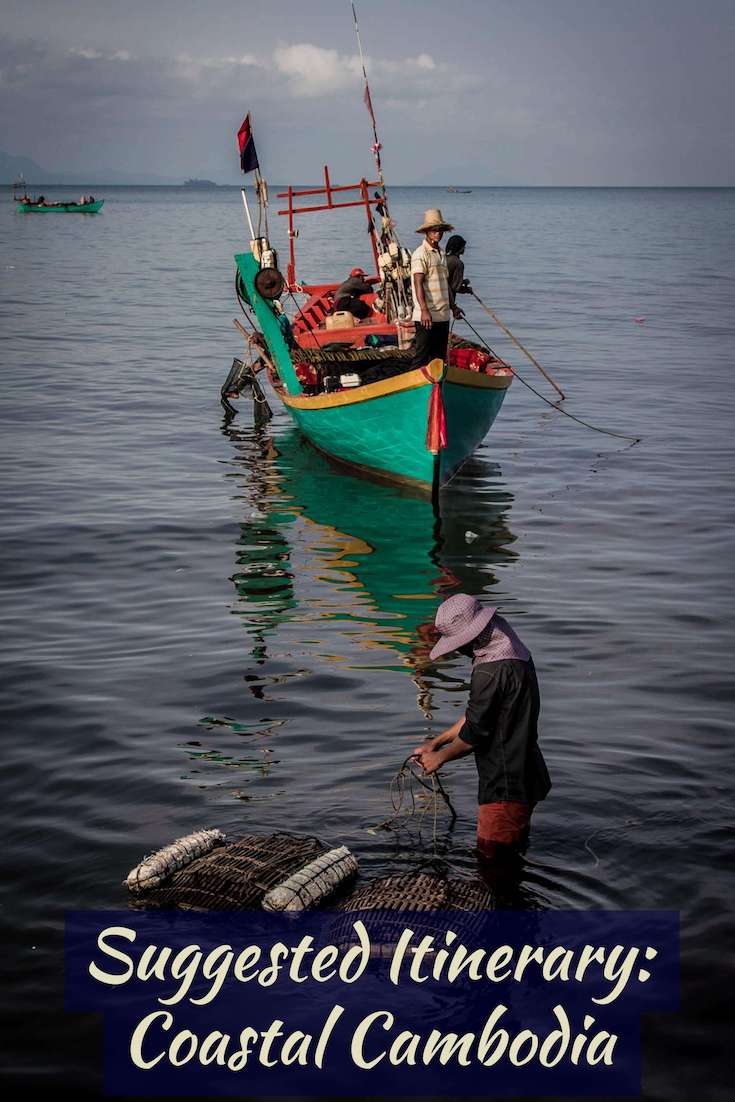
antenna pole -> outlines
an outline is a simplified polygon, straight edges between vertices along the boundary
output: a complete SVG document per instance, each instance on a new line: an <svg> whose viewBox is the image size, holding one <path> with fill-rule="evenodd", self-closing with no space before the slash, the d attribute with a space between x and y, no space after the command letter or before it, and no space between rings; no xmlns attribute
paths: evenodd
<svg viewBox="0 0 735 1102"><path fill-rule="evenodd" d="M251 241L255 239L255 235L252 220L246 195L246 189L243 185L241 189L241 193L246 216L250 231L250 235Z"/></svg>
<svg viewBox="0 0 735 1102"><path fill-rule="evenodd" d="M387 206L387 198L381 163L381 152L382 146L378 136L377 125L373 108L358 22L357 14L354 0L350 0L360 60L364 81L364 101L371 119L374 141L372 149L384 198Z"/></svg>

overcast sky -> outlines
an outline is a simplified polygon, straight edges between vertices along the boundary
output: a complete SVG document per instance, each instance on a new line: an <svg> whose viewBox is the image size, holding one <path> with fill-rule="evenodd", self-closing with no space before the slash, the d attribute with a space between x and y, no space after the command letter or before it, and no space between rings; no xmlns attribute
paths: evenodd
<svg viewBox="0 0 735 1102"><path fill-rule="evenodd" d="M695 185L735 185L735 0L357 0L388 181L393 183ZM175 176L204 175L222 182L239 182L235 135L246 111L251 110L262 171L271 181L311 181L328 162L336 181L371 171L369 124L364 106L349 0L0 0L0 150L31 157L50 170L102 173L117 170Z"/></svg>

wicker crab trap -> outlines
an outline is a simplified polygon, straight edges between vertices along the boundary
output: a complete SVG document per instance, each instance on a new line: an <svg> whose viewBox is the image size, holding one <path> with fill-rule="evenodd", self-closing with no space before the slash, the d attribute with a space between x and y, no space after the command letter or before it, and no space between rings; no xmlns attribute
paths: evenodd
<svg viewBox="0 0 735 1102"><path fill-rule="evenodd" d="M346 846L329 849L316 838L284 834L243 836L230 841L219 829L192 833L149 855L129 873L125 881L134 907L149 909L179 909L205 911L231 911L255 909L277 912L297 912L319 907L336 908L347 933L351 928L350 914L369 911L393 912L480 911L493 908L492 891L480 880L451 879L439 874L419 871L369 880L350 891L359 868L357 860Z"/></svg>
<svg viewBox="0 0 735 1102"><path fill-rule="evenodd" d="M230 911L257 908L275 911L301 911L326 903L357 874L357 861L347 848L328 849L315 838L279 834L266 836L248 835L229 842L221 830L199 831L180 839L149 856L130 872L125 882L135 905L144 908L169 908Z"/></svg>
<svg viewBox="0 0 735 1102"><path fill-rule="evenodd" d="M330 935L334 943L346 948L356 943L356 936L353 924L358 912L364 918L368 912L376 912L375 921L371 923L371 957L390 959L406 928L407 912L410 912L410 926L417 941L427 935L440 940L448 929L461 929L466 938L482 931L485 912L493 907L492 893L481 880L447 878L437 874L419 871L377 879L360 886L337 906L339 913L330 929Z"/></svg>

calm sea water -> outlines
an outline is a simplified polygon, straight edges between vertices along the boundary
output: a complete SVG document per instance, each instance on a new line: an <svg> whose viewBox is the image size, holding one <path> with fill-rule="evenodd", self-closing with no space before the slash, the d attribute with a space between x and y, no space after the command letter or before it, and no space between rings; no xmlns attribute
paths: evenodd
<svg viewBox="0 0 735 1102"><path fill-rule="evenodd" d="M101 217L17 215L9 202L0 211L3 449L4 767L2 771L4 962L11 975L1 1001L16 1023L7 1068L24 1090L98 1092L100 1037L95 1021L62 1013L62 928L64 910L125 905L121 879L143 853L197 827L216 825L232 832L294 830L353 847L366 876L406 870L439 848L462 873L471 873L476 774L468 761L446 769L446 783L460 816L454 830L409 824L396 835L371 829L390 814L388 781L418 740L455 720L466 698L468 670L462 659L423 669L418 639L441 597L462 587L500 605L533 651L543 689L542 737L555 788L538 812L519 897L526 905L559 908L672 908L682 914L682 1012L644 1025L645 1097L659 1100L732 1097L719 1054L731 1044L733 775L732 435L735 358L735 190L481 189L454 197L438 189L396 189L392 207L407 243L425 208L439 206L471 244L464 259L475 288L565 387L568 410L612 430L643 437L635 448L572 424L515 383L489 439L444 494L440 526L425 503L334 472L301 441L274 399L275 420L257 428L247 402L228 424L219 405L219 386L243 343L234 327L233 260L246 238L238 192L108 188ZM305 220L299 242L302 279L335 278L368 259L361 217ZM469 319L535 386L554 396L476 305ZM272 233L285 253L283 226Z"/></svg>

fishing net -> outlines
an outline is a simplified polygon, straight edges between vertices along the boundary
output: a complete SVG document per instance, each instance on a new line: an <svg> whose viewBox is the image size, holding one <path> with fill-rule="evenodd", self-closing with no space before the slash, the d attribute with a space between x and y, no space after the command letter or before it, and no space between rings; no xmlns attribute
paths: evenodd
<svg viewBox="0 0 735 1102"><path fill-rule="evenodd" d="M387 361L395 361L405 366L411 361L411 350L401 350L394 346L353 348L346 344L339 347L327 348L310 348L306 349L296 348L291 350L292 359L295 363L302 362L308 362L314 364L336 364L340 363L361 364L365 365L383 363Z"/></svg>
<svg viewBox="0 0 735 1102"><path fill-rule="evenodd" d="M370 346L355 348L346 343L337 347L303 348L296 347L291 350L291 356L294 363L307 362L313 364L332 364L347 363L351 365L376 365L393 362L404 369L410 364L413 354L412 348L400 349L395 345L389 345L382 347L374 347ZM471 341L451 334L449 340L452 348L480 349L480 346Z"/></svg>

